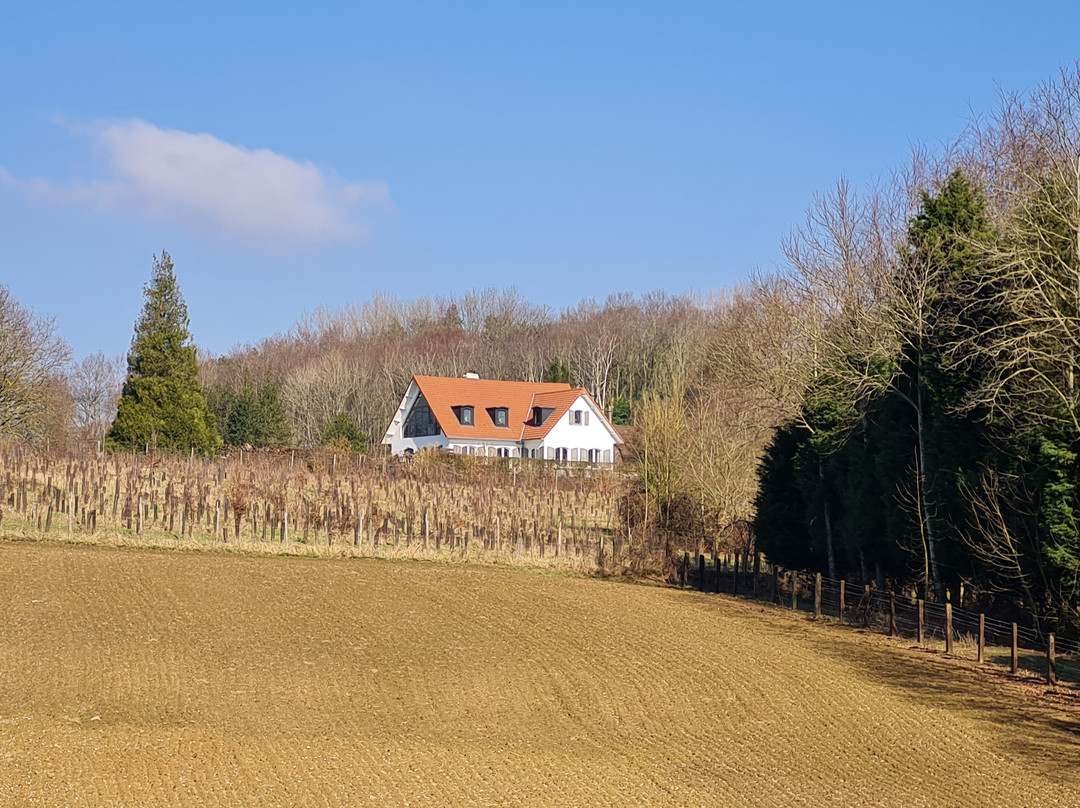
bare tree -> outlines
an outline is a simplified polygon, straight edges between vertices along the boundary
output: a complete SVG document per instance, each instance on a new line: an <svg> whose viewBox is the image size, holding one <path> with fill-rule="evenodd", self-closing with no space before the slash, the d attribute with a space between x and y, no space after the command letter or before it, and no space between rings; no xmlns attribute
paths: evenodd
<svg viewBox="0 0 1080 808"><path fill-rule="evenodd" d="M1026 96L1006 95L999 113L972 133L969 160L980 167L997 219L998 238L983 247L994 270L974 293L988 301L1006 316L984 331L975 334L958 350L979 352L991 360L995 371L972 404L989 409L996 417L1036 416L1080 436L1080 62Z"/></svg>
<svg viewBox="0 0 1080 808"><path fill-rule="evenodd" d="M101 351L89 355L71 367L67 376L74 407L73 421L76 428L82 435L100 449L104 435L116 412L117 403L124 380L125 366L122 356L108 357Z"/></svg>
<svg viewBox="0 0 1080 808"><path fill-rule="evenodd" d="M0 436L9 435L32 439L40 436L53 383L69 359L69 348L54 332L53 321L39 317L16 301L7 288L0 284Z"/></svg>

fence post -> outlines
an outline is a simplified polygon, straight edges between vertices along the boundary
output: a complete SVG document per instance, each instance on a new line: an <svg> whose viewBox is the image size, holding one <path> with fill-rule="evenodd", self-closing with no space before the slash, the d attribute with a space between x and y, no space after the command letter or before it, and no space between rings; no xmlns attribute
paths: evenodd
<svg viewBox="0 0 1080 808"><path fill-rule="evenodd" d="M685 587L687 583L689 562L689 556L688 552L684 552L684 556L679 569L679 574L680 586Z"/></svg>
<svg viewBox="0 0 1080 808"><path fill-rule="evenodd" d="M889 607L890 611L889 620L889 636L891 637L895 636L897 632L896 619L896 612L895 593L890 591L889 598Z"/></svg>
<svg viewBox="0 0 1080 808"><path fill-rule="evenodd" d="M946 653L951 655L953 652L953 623L952 606L951 602L947 602L945 606L946 624L945 628L946 640Z"/></svg>
<svg viewBox="0 0 1080 808"><path fill-rule="evenodd" d="M780 592L779 569L774 563L772 567L773 572L771 590L771 602L775 603L779 603Z"/></svg>
<svg viewBox="0 0 1080 808"><path fill-rule="evenodd" d="M925 604L922 598L917 599L917 644L922 645L924 641L925 631Z"/></svg>
<svg viewBox="0 0 1080 808"><path fill-rule="evenodd" d="M845 592L846 582L842 579L839 583L839 599L838 614L841 625L844 621L845 605Z"/></svg>
<svg viewBox="0 0 1080 808"><path fill-rule="evenodd" d="M797 571L792 570L789 576L791 584L791 606L792 610L797 610L798 602L798 576Z"/></svg>
<svg viewBox="0 0 1080 808"><path fill-rule="evenodd" d="M820 619L821 615L822 587L822 576L820 572L815 574L815 592L814 611L815 619Z"/></svg>
<svg viewBox="0 0 1080 808"><path fill-rule="evenodd" d="M715 571L714 591L719 594L722 590L721 583L721 559L719 555L715 555L714 561Z"/></svg>
<svg viewBox="0 0 1080 808"><path fill-rule="evenodd" d="M1016 622L1012 622L1011 641L1011 673L1015 676L1018 672L1018 626Z"/></svg>
<svg viewBox="0 0 1080 808"><path fill-rule="evenodd" d="M705 562L705 556L699 553L698 562L699 577L698 586L699 590L704 592L706 589Z"/></svg>
<svg viewBox="0 0 1080 808"><path fill-rule="evenodd" d="M737 596L739 592L740 557L738 553L734 553L733 576L733 583L732 594Z"/></svg>
<svg viewBox="0 0 1080 808"><path fill-rule="evenodd" d="M755 547L753 573L753 582L752 597L756 600L758 597L758 593L760 569L760 553L756 551L756 545Z"/></svg>
<svg viewBox="0 0 1080 808"><path fill-rule="evenodd" d="M1056 670L1055 645L1055 633L1050 632L1048 636L1047 651L1047 682L1051 685L1055 685L1057 681Z"/></svg>
<svg viewBox="0 0 1080 808"><path fill-rule="evenodd" d="M979 618L979 628L977 652L977 663L982 664L984 660L985 638L985 614L980 613Z"/></svg>

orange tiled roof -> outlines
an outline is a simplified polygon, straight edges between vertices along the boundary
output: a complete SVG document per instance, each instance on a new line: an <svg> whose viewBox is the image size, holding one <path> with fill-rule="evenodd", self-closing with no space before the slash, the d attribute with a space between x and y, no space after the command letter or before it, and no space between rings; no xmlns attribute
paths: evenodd
<svg viewBox="0 0 1080 808"><path fill-rule="evenodd" d="M543 438L569 409L574 402L583 394L587 394L585 388L577 388L558 391L544 392L537 393L532 404L535 407L553 408L554 412L547 418L542 426L535 426L525 425L522 435L522 440L531 440ZM531 418L531 409L526 418Z"/></svg>
<svg viewBox="0 0 1080 808"><path fill-rule="evenodd" d="M536 406L557 406L547 402L550 397L559 397L563 413L584 389L571 390L567 383L540 383L445 377L415 376L413 377L444 434L449 438L464 438L506 440L521 440L524 432L536 430L538 434L526 437L543 437L557 421L559 409L548 419L543 427L525 427L525 421L531 418L534 397L544 397L544 402ZM462 405L474 407L474 426L462 426L451 408ZM505 406L508 410L507 427L496 427L488 410Z"/></svg>

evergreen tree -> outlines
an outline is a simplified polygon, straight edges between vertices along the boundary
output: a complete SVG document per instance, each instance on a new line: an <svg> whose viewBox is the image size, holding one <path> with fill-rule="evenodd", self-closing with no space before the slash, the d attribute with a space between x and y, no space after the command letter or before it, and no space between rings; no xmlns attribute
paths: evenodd
<svg viewBox="0 0 1080 808"><path fill-rule="evenodd" d="M241 446L280 448L291 445L292 438L285 409L280 397L280 390L272 374L268 373L257 389L249 373L245 372L242 385L238 391L226 383L217 384L207 390L206 398L226 445Z"/></svg>
<svg viewBox="0 0 1080 808"><path fill-rule="evenodd" d="M219 382L204 389L204 396L208 407L215 419L215 425L220 435L224 437L228 428L228 420L237 395L236 391L230 384Z"/></svg>
<svg viewBox="0 0 1080 808"><path fill-rule="evenodd" d="M274 376L268 373L259 389L258 397L259 409L261 420L259 434L260 445L275 448L280 448L292 445L293 441L286 411L280 396L280 389Z"/></svg>
<svg viewBox="0 0 1080 808"><path fill-rule="evenodd" d="M322 445L329 445L341 443L346 444L352 451L361 452L366 451L368 444L368 438L345 412L341 412L332 420L325 425L322 434Z"/></svg>
<svg viewBox="0 0 1080 808"><path fill-rule="evenodd" d="M571 379L570 371L567 365L558 359L553 359L546 369L544 375L543 381L547 383L562 383L571 384Z"/></svg>
<svg viewBox="0 0 1080 808"><path fill-rule="evenodd" d="M616 426L626 426L630 424L631 414L632 411L630 401L625 397L620 396L615 398L612 404L611 417L612 424Z"/></svg>
<svg viewBox="0 0 1080 808"><path fill-rule="evenodd" d="M967 406L987 370L978 352L958 350L961 344L991 330L1000 316L985 280L991 271L984 249L994 238L982 194L959 169L951 173L936 196L923 192L921 208L910 224L900 283L912 290L908 297L924 302L922 316L911 318L894 393L912 406L914 418L904 427L902 418L891 422L894 431L916 436L915 444L898 434L894 437L899 452L916 458L918 478L909 510L924 516L911 522L913 527L921 525L939 598L946 586L955 588L961 575L970 574L972 558L962 535L971 519L970 506L962 491L973 483L979 467L990 461L992 452L984 428L985 411Z"/></svg>
<svg viewBox="0 0 1080 808"><path fill-rule="evenodd" d="M180 291L170 256L164 251L160 258L155 256L151 280L144 288L145 303L136 325L128 360L127 376L119 403L116 418L106 436L106 447L113 451L154 447L168 451L211 453L222 443L216 431L215 420L204 399L199 381L196 349L191 340L187 308Z"/></svg>
<svg viewBox="0 0 1080 808"><path fill-rule="evenodd" d="M261 440L262 417L259 399L249 373L245 373L241 389L236 394L229 410L228 417L221 431L225 444L232 446L247 446L258 447L264 445Z"/></svg>

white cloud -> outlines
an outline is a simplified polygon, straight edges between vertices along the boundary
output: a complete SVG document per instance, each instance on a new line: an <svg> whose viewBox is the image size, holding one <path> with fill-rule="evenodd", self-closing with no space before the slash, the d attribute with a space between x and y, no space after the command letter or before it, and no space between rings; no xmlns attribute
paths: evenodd
<svg viewBox="0 0 1080 808"><path fill-rule="evenodd" d="M228 143L208 134L162 129L144 121L135 119L74 128L89 135L108 162L108 177L92 182L56 182L40 178L17 179L0 166L0 184L20 190L31 199L50 203L86 205L105 210L129 209L147 217L209 227L224 235L245 240L291 240L322 241L366 236L365 214L374 210L394 210L386 184L380 181L357 183L340 182L308 161L298 161L267 149L252 149Z"/></svg>

